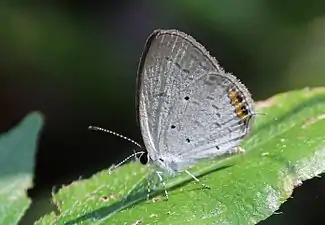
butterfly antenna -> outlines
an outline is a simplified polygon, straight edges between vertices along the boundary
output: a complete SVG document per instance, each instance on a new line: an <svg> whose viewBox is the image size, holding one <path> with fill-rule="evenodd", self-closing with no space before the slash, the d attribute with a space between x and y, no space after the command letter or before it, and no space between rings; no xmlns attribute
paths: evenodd
<svg viewBox="0 0 325 225"><path fill-rule="evenodd" d="M126 162L133 157L139 158L136 156L139 155L140 155L141 158L141 155L145 153L144 151L139 151L141 152L136 152L130 155L123 160L117 164L112 166L109 170L109 174L110 173L116 169L117 168L124 164Z"/></svg>
<svg viewBox="0 0 325 225"><path fill-rule="evenodd" d="M106 129L96 126L89 126L88 129L91 130L100 131L115 135L116 136L128 141L136 145L141 149L142 148L140 144L135 141L120 134L116 132ZM146 152L142 151L138 151L140 152L135 152L120 162L116 165L113 165L113 166L109 168L109 173L110 173L123 164L133 157L136 157L138 160L138 157L136 156L140 155L140 156Z"/></svg>
<svg viewBox="0 0 325 225"><path fill-rule="evenodd" d="M88 129L91 130L100 131L105 132L111 134L128 141L136 145L141 149L142 149L141 145L135 141L131 139L116 132L106 129L96 126L89 126Z"/></svg>

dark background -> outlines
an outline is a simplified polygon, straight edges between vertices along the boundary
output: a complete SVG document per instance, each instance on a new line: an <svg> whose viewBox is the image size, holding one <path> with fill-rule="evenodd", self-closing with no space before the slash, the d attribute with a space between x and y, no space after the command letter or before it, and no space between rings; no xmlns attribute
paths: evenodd
<svg viewBox="0 0 325 225"><path fill-rule="evenodd" d="M203 44L227 71L232 72L244 82L252 93L255 100L262 100L279 92L311 86L321 86L325 84L325 0L296 1L298 0L253 0L249 1L235 0L176 0L154 1L149 0L109 1L28 1L16 1L2 0L0 6L0 131L4 132L20 121L31 110L40 110L46 116L46 124L40 139L35 172L35 187L28 193L33 199L32 207L28 211L21 224L29 224L54 207L49 203L51 190L77 179L88 177L100 170L105 169L132 153L135 146L112 135L87 130L88 124L99 125L123 134L140 142L140 132L137 126L135 116L135 80L138 61L146 38L155 28L175 28L190 34ZM278 214L261 223L265 225L281 224L325 224L321 220L325 211L325 179L318 178L306 182L294 192L293 197L281 207Z"/></svg>

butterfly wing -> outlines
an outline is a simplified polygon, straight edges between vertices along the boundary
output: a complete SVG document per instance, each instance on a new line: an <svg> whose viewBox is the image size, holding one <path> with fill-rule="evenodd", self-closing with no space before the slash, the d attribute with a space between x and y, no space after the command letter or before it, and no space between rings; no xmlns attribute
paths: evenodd
<svg viewBox="0 0 325 225"><path fill-rule="evenodd" d="M138 117L145 146L151 159L155 160L159 157L174 157L180 162L194 162L195 160L224 154L237 145L248 133L251 126L253 110L253 101L249 92L233 75L224 72L215 59L209 55L205 48L190 36L176 30L157 30L148 38L139 66L137 81L138 88L137 99Z"/></svg>

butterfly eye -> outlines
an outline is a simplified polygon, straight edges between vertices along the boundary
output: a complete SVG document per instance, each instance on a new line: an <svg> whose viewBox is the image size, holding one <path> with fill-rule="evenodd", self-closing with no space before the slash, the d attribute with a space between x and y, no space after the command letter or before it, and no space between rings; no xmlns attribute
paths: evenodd
<svg viewBox="0 0 325 225"><path fill-rule="evenodd" d="M165 161L161 158L158 159L162 162L163 162Z"/></svg>
<svg viewBox="0 0 325 225"><path fill-rule="evenodd" d="M147 153L142 153L144 154L141 154L139 158L138 158L141 164L146 165L147 164L149 160L148 155Z"/></svg>

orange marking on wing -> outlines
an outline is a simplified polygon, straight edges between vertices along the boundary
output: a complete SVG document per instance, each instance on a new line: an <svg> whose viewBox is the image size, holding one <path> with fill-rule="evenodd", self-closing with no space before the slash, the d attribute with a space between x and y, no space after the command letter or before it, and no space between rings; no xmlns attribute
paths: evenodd
<svg viewBox="0 0 325 225"><path fill-rule="evenodd" d="M228 93L229 99L230 97L230 102L235 108L234 112L235 112L237 116L241 119L243 119L248 115L248 111L246 107L246 105L243 101L243 97L242 96L239 92L234 89L230 89Z"/></svg>

